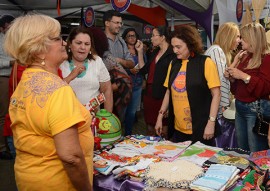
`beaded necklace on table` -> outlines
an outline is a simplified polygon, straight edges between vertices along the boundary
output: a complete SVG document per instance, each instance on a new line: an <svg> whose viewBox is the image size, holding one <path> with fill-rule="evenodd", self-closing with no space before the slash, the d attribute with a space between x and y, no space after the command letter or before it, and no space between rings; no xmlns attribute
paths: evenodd
<svg viewBox="0 0 270 191"><path fill-rule="evenodd" d="M86 69L78 75L77 74L77 78L81 78L84 77L88 68L88 59L85 59L84 64L82 65L84 65ZM69 66L71 73L73 71L75 67L74 64L73 60L70 60L69 62Z"/></svg>

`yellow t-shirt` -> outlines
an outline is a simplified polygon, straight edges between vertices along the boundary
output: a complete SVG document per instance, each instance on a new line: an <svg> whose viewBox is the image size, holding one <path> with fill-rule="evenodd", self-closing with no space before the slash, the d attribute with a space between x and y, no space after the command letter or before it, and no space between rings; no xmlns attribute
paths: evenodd
<svg viewBox="0 0 270 191"><path fill-rule="evenodd" d="M15 174L18 190L62 190L64 191L75 190L63 167L63 165L57 155L54 143L53 136L69 128L74 125L77 125L78 129L80 144L85 156L91 184L93 183L93 164L92 160L93 156L93 137L90 128L91 119L89 111L86 110L77 99L71 87L66 84L63 80L56 75L39 69L29 69L25 70L19 84L11 98L9 110L12 123L11 127L13 132L14 142L16 149Z"/></svg>
<svg viewBox="0 0 270 191"><path fill-rule="evenodd" d="M182 66L175 79L171 87L171 93L173 106L175 117L175 129L186 134L192 134L192 121L189 102L188 99L186 88L186 70L188 62L188 60L183 60L182 62ZM207 58L205 62L205 77L207 81L208 87L209 89L220 86L220 82L218 72L216 66L216 64L209 58ZM170 63L168 70L166 78L164 84L164 86L168 88L169 78L172 65Z"/></svg>

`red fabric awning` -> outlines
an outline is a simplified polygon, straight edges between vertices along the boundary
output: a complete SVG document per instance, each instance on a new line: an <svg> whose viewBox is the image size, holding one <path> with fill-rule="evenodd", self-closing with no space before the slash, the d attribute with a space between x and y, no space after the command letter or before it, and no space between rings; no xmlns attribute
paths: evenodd
<svg viewBox="0 0 270 191"><path fill-rule="evenodd" d="M166 25L166 10L159 6L151 8L144 7L136 5L131 3L127 11L128 12L144 20L154 26L157 26ZM104 0L107 2L105 3L110 3L110 0Z"/></svg>

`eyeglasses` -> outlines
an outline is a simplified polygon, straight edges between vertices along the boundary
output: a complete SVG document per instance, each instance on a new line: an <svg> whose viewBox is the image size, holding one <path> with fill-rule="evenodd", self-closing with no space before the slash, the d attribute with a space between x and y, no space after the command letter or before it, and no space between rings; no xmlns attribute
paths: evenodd
<svg viewBox="0 0 270 191"><path fill-rule="evenodd" d="M130 38L136 38L136 35L128 35L125 37Z"/></svg>
<svg viewBox="0 0 270 191"><path fill-rule="evenodd" d="M123 22L118 22L110 20L112 21L109 21L117 25L123 26Z"/></svg>
<svg viewBox="0 0 270 191"><path fill-rule="evenodd" d="M162 35L156 34L157 35L152 34L151 37L160 36Z"/></svg>
<svg viewBox="0 0 270 191"><path fill-rule="evenodd" d="M50 40L55 41L61 41L62 46L66 45L64 43L65 40L64 40L66 36L62 34L61 33L58 37L50 38Z"/></svg>

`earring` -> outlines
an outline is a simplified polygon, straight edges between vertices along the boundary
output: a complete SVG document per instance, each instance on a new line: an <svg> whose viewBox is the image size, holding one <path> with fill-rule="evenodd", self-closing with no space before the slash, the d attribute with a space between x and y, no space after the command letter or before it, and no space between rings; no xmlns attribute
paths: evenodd
<svg viewBox="0 0 270 191"><path fill-rule="evenodd" d="M68 47L68 53L72 52L71 51L70 47L69 49Z"/></svg>
<svg viewBox="0 0 270 191"><path fill-rule="evenodd" d="M91 54L91 49L89 52L90 56Z"/></svg>
<svg viewBox="0 0 270 191"><path fill-rule="evenodd" d="M45 59L42 59L41 65L44 66L45 66Z"/></svg>

